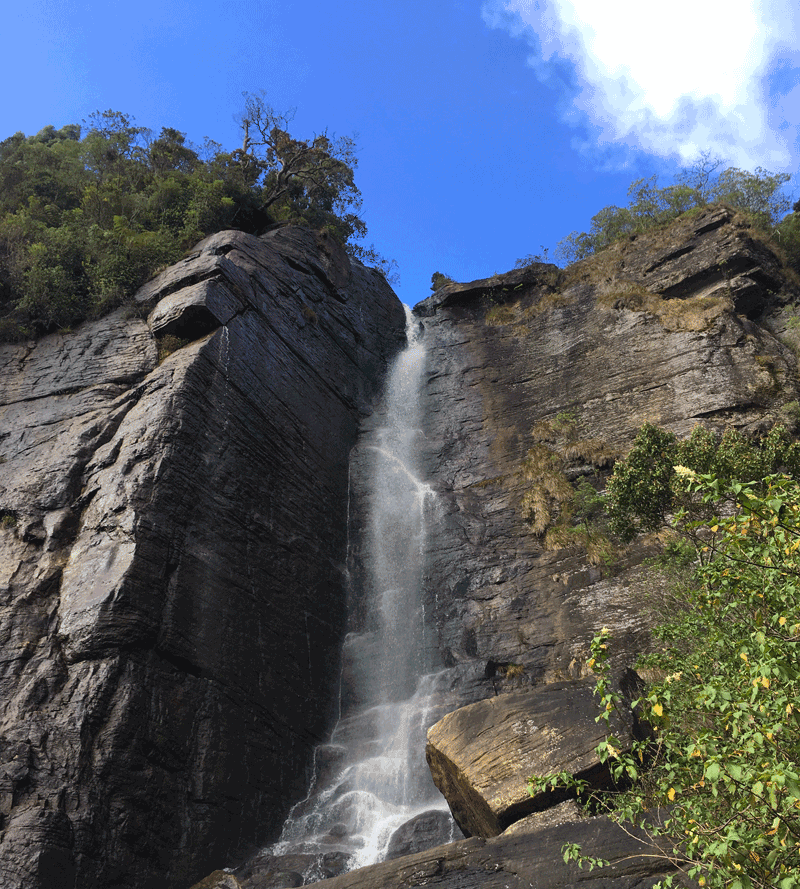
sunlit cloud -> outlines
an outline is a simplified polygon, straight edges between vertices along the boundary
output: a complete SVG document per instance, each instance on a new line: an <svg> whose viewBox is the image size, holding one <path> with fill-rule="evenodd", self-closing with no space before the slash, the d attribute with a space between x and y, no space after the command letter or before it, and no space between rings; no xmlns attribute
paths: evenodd
<svg viewBox="0 0 800 889"><path fill-rule="evenodd" d="M661 156L690 162L707 150L732 164L751 169L759 165L775 170L788 170L797 165L800 115L800 50L798 30L799 15L786 0L673 0L667 7L634 0L540 0L487 0L482 11L487 23L528 39L534 51L528 60L542 79L552 80L565 64L571 68L571 101L563 115L575 123L591 123L598 143L619 143ZM779 69L782 77L770 76Z"/></svg>

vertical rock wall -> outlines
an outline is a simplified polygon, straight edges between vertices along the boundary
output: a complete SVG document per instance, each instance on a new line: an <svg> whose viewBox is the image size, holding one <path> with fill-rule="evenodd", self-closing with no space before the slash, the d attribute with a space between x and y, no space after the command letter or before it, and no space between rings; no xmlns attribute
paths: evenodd
<svg viewBox="0 0 800 889"><path fill-rule="evenodd" d="M122 310L71 333L0 350L0 881L8 889L49 889L186 886L222 861L233 861L275 833L291 800L302 794L309 752L328 727L335 696L344 609L344 577L348 452L380 386L386 363L403 342L403 308L380 275L357 264L322 237L287 226L260 238L227 231L203 241L192 256L166 271L137 294L138 313ZM158 344L181 347L158 363Z"/></svg>
<svg viewBox="0 0 800 889"><path fill-rule="evenodd" d="M566 769L602 786L606 775L594 752L598 739L593 681L583 662L590 637L604 625L612 629L614 677L628 694L636 678L625 672L649 641L649 629L667 591L662 577L642 561L659 550L652 540L598 559L578 542L554 546L526 520L526 496L545 476L553 489L584 479L599 487L614 455L624 453L645 420L685 435L698 423L759 433L777 421L797 419L797 356L774 334L784 328L779 305L798 296L775 257L728 209L712 208L658 232L616 244L597 256L564 270L541 264L473 283L448 285L416 308L426 328L429 367L426 393L427 477L436 489L442 514L432 541L426 580L426 613L435 615L440 652L448 668L453 711L428 732L428 758L434 778L463 829L477 836L333 878L324 885L344 889L431 883L452 889L579 885L599 889L645 888L669 873L670 862L605 817L585 817L556 794L527 795L526 777ZM607 858L612 866L588 873L562 861L563 844L579 843L586 854ZM241 889L262 889L283 884L242 876Z"/></svg>
<svg viewBox="0 0 800 889"><path fill-rule="evenodd" d="M614 455L624 453L645 420L685 435L698 423L763 430L782 418L781 405L798 399L795 354L756 320L775 308L787 283L775 258L729 210L715 208L678 222L666 230L622 242L566 270L541 264L468 284L449 284L416 308L426 328L429 362L426 410L430 448L427 467L447 514L433 539L428 584L444 660L458 672L464 701L474 701L504 690L581 677L588 639L604 624L612 628L621 666L631 663L647 639L652 607L664 593L652 573L635 565L648 553L623 553L606 565L577 546L547 548L525 519L524 496L532 488L537 466L524 471L525 455L548 435L541 430L561 416L570 418L573 436L564 481L598 480ZM511 662L525 668L513 681L505 681L498 667Z"/></svg>

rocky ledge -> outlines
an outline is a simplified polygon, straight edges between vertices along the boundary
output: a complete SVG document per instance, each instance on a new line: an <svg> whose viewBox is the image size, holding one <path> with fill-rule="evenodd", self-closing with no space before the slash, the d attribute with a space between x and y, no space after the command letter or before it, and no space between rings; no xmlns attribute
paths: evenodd
<svg viewBox="0 0 800 889"><path fill-rule="evenodd" d="M488 839L473 837L360 869L323 881L324 889L406 889L423 886L436 886L442 889L528 889L545 886L551 889L649 889L664 876L673 875L675 886L686 886L660 849L638 830L625 830L606 817L584 818L567 803L562 803L548 821L534 815L518 823L499 836ZM217 871L192 889L286 889L302 885L296 873L263 871L254 873ZM564 863L562 849L566 843L578 843L587 856L606 859L609 866L591 870Z"/></svg>

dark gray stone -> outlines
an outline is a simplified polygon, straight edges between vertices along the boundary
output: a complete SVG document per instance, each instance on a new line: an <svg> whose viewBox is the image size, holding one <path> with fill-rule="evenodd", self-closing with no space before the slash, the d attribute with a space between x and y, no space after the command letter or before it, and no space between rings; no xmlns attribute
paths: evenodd
<svg viewBox="0 0 800 889"><path fill-rule="evenodd" d="M160 332L193 339L157 366L157 344L148 324L122 310L64 336L52 335L29 345L0 347L0 454L0 510L17 517L15 526L0 530L0 726L0 883L8 889L36 889L77 883L84 889L184 887L215 868L240 859L276 834L292 800L303 795L311 750L330 727L344 622L348 456L362 418L373 408L387 363L404 340L404 311L383 278L313 233L285 226L259 238L238 232L219 232L137 295Z"/></svg>
<svg viewBox="0 0 800 889"><path fill-rule="evenodd" d="M306 794L311 748L325 737L333 715L344 615L344 574L358 569L358 540L346 563L348 454L379 393L384 369L403 339L403 309L380 275L352 261L326 237L285 225L258 239L235 231L216 234L137 293L136 304L152 326L122 309L73 333L0 349L0 587L0 882L11 889L79 885L84 889L181 889L214 869L238 864L277 832L288 807ZM764 326L786 333L789 317L769 314L791 291L775 257L734 214L715 208L613 247L564 271L542 264L466 284L449 284L417 308L428 334L425 462L438 495L425 574L425 612L432 624L427 660L449 668L433 718L472 702L591 676L585 665L588 640L604 624L613 632L613 673L619 681L644 647L664 586L641 562L657 548L647 542L594 565L579 547L548 550L523 519L522 499L531 484L521 470L535 427L565 411L574 413L582 441L597 441L608 454L623 453L645 419L686 435L697 424L766 429L797 396L795 355ZM270 874L307 872L331 879L331 888L432 882L451 887L574 885L578 875L561 864L560 846L573 840L617 862L612 871L580 875L586 886L649 887L662 864L634 856L637 847L602 820L561 823L548 831L466 840L342 876L345 858L269 863ZM566 476L603 482L603 469L577 454ZM159 364L156 333L191 341ZM219 874L223 884L260 886L258 869Z"/></svg>
<svg viewBox="0 0 800 889"><path fill-rule="evenodd" d="M433 810L419 814L396 829L388 844L385 860L389 860L429 849L451 841L459 832L456 827L451 816L446 812L439 810Z"/></svg>
<svg viewBox="0 0 800 889"><path fill-rule="evenodd" d="M758 284L758 301L749 314L764 312L794 292L775 256L726 210L710 209L664 230L618 243L594 257L563 270L542 263L472 283L446 285L415 308L426 330L428 361L425 395L427 474L438 494L439 518L432 532L426 575L426 610L436 627L442 661L460 672L456 685L461 704L530 686L589 676L585 665L589 640L604 625L612 631L614 676L621 676L648 643L653 614L666 591L660 578L640 564L657 551L657 542L644 540L609 561L592 564L579 546L548 550L526 521L522 500L531 487L522 464L535 442L532 430L566 411L575 417L579 439L611 456L624 454L645 420L686 436L699 422L721 431L728 424L744 430L765 429L781 417L781 405L797 400L796 356L771 331L736 312L724 286L731 269ZM566 467L568 479L585 474L601 488L610 466L598 468L579 455ZM486 670L489 663L518 665L513 679Z"/></svg>
<svg viewBox="0 0 800 889"><path fill-rule="evenodd" d="M325 882L325 889L404 889L411 886L435 885L444 889L527 889L541 887L571 889L579 884L582 889L650 889L657 880L674 871L668 862L636 829L629 832L603 817L569 822L558 826L500 836L487 840L475 837L357 870ZM589 871L563 861L562 846L568 842L579 843L585 854L610 860L610 867ZM257 882L245 889L264 889Z"/></svg>

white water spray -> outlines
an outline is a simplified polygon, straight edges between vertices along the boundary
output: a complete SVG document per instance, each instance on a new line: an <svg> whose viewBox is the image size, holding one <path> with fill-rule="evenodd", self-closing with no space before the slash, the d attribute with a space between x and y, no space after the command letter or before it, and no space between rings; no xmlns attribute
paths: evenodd
<svg viewBox="0 0 800 889"><path fill-rule="evenodd" d="M361 448L367 514L363 532L363 591L366 613L361 627L346 638L343 658L348 687L347 700L330 742L316 750L315 773L307 798L294 808L272 853L295 856L307 880L324 876L323 859L337 854L348 870L382 860L394 830L418 814L433 809L446 810L446 805L433 784L424 757L425 731L440 714L437 708L437 683L445 674L436 668L431 645L426 640L422 585L428 525L435 502L434 490L423 480L418 458L422 436L421 389L426 355L418 324L407 308L407 347L394 362L385 394L385 419L372 441Z"/></svg>

